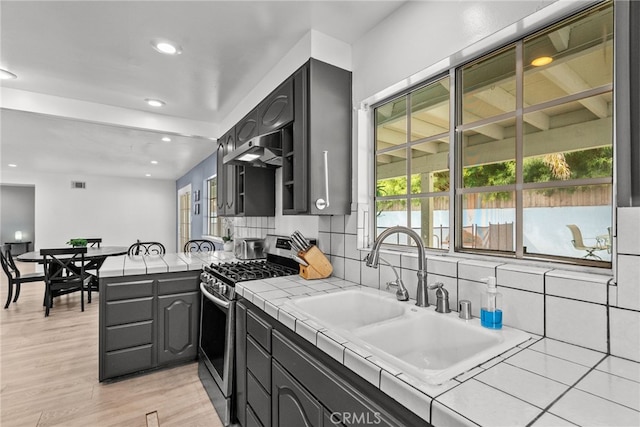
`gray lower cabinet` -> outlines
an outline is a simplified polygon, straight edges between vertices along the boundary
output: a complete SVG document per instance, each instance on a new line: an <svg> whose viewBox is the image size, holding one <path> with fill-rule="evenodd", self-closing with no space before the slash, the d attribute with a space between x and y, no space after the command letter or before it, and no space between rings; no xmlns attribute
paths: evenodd
<svg viewBox="0 0 640 427"><path fill-rule="evenodd" d="M162 364L174 362L186 359L192 359L197 356L198 340L198 318L200 299L199 291L175 295L158 296L158 363Z"/></svg>
<svg viewBox="0 0 640 427"><path fill-rule="evenodd" d="M238 347L236 376L237 388L241 392L237 400L237 419L241 426L281 427L300 426L416 426L429 425L425 421L311 344L246 300L241 300L238 304L237 333L236 342L242 344Z"/></svg>
<svg viewBox="0 0 640 427"><path fill-rule="evenodd" d="M196 359L199 328L200 302L199 285L199 270L188 272L164 273L119 277L101 277L100 282L99 343L99 380L101 381L169 365L175 363Z"/></svg>
<svg viewBox="0 0 640 427"><path fill-rule="evenodd" d="M322 405L301 385L276 362L273 361L272 415L273 426L283 427L290 426L305 426L322 427L324 411Z"/></svg>

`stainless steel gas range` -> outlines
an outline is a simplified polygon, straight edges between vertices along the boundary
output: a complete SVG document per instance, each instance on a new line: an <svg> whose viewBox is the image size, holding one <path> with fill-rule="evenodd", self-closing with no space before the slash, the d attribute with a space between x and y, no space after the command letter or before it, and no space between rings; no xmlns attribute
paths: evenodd
<svg viewBox="0 0 640 427"><path fill-rule="evenodd" d="M202 300L199 348L199 376L224 425L231 425L234 420L234 403L232 398L234 389L235 325L236 296L235 285L240 282L259 279L295 275L299 273L299 264L291 258L291 246L289 237L283 236L267 235L265 242L266 259L213 264L204 267L200 275L201 281L200 285Z"/></svg>

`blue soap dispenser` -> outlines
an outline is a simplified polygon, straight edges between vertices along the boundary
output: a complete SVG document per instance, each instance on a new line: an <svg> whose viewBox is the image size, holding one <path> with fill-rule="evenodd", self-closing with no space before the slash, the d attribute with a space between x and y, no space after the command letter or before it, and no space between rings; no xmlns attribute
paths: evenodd
<svg viewBox="0 0 640 427"><path fill-rule="evenodd" d="M502 329L502 294L497 291L496 284L496 277L488 277L481 280L487 283L487 290L482 294L481 307L481 326L492 329Z"/></svg>

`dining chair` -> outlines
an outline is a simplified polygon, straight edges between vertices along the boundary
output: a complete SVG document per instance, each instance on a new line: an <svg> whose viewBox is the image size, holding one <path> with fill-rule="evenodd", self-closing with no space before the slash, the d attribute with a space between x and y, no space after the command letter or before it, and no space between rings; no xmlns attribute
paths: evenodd
<svg viewBox="0 0 640 427"><path fill-rule="evenodd" d="M165 248L163 244L159 242L141 242L139 239L137 242L131 245L128 249L128 255L164 255L166 252Z"/></svg>
<svg viewBox="0 0 640 427"><path fill-rule="evenodd" d="M93 276L91 282L92 290L98 291L99 277L99 269L101 266L103 260L97 260L93 259L86 262L85 268L85 272L89 272L93 271L96 273L92 273ZM86 238L88 248L99 248L102 242L102 238ZM88 302L91 303L91 295L89 292L88 297Z"/></svg>
<svg viewBox="0 0 640 427"><path fill-rule="evenodd" d="M186 242L182 251L186 253L189 252L211 252L215 251L215 247L214 243L208 240L200 239L194 239Z"/></svg>
<svg viewBox="0 0 640 427"><path fill-rule="evenodd" d="M573 239L571 241L573 245L576 250L583 250L588 253L582 258L593 258L598 260L602 260L602 258L593 252L601 250L605 250L607 248L597 245L585 245L582 234L580 229L577 225L573 224L569 224L565 226L567 226L570 230L572 234Z"/></svg>
<svg viewBox="0 0 640 427"><path fill-rule="evenodd" d="M45 280L44 273L30 273L22 274L14 262L11 252L11 245L6 244L3 245L0 253L2 269L3 269L7 277L8 289L8 296L4 307L6 310L9 306L13 296L13 303L17 302L20 294L21 284L23 283L40 282ZM13 295L14 285L15 287L15 297Z"/></svg>
<svg viewBox="0 0 640 427"><path fill-rule="evenodd" d="M40 253L43 257L44 262L45 284L45 317L49 316L50 309L53 305L53 298L59 296L75 292L80 291L81 295L81 311L84 311L84 294L85 288L91 295L91 288L89 284L91 277L85 270L85 255L87 252L87 247L73 247L71 248L41 249Z"/></svg>

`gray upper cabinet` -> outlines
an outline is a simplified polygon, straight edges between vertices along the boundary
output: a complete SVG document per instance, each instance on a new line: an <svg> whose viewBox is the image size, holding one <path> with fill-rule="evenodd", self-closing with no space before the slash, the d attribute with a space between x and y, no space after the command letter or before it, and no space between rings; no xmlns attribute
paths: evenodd
<svg viewBox="0 0 640 427"><path fill-rule="evenodd" d="M236 132L236 145L237 147L248 141L258 134L258 109L256 108L244 117L241 121L237 123L235 128Z"/></svg>
<svg viewBox="0 0 640 427"><path fill-rule="evenodd" d="M237 173L236 166L230 165L225 165L223 160L224 156L235 150L235 140L236 136L234 127L218 139L217 158L217 216L233 216L236 212L236 175Z"/></svg>
<svg viewBox="0 0 640 427"><path fill-rule="evenodd" d="M283 214L291 214L337 215L350 213L352 187L351 182L352 123L351 92L352 83L351 72L317 60L312 58L293 75L294 95L294 121L290 136L285 132L283 139Z"/></svg>
<svg viewBox="0 0 640 427"><path fill-rule="evenodd" d="M225 215L232 216L236 214L237 205L236 204L236 178L237 168L233 165L224 165L225 172L224 173L226 199L225 202ZM225 134L224 139L225 148L224 151L226 155L232 152L236 147L235 140L235 127Z"/></svg>
<svg viewBox="0 0 640 427"><path fill-rule="evenodd" d="M279 129L294 120L294 104L293 81L288 79L271 93L268 97L263 100L258 107L258 134L262 135Z"/></svg>
<svg viewBox="0 0 640 427"><path fill-rule="evenodd" d="M233 212L226 215L247 216L275 216L275 169L249 167L247 166L234 166L226 165L235 169L235 208ZM258 113L259 109L256 108L248 114L239 122L235 126L236 135L235 140L235 146L238 147L247 142L259 134L258 129Z"/></svg>
<svg viewBox="0 0 640 427"><path fill-rule="evenodd" d="M223 138L218 139L218 144L216 152L217 168L217 199L216 201L217 213L220 217L225 215L226 188L224 178L225 174L225 167L223 161L225 151L225 147L224 143Z"/></svg>

